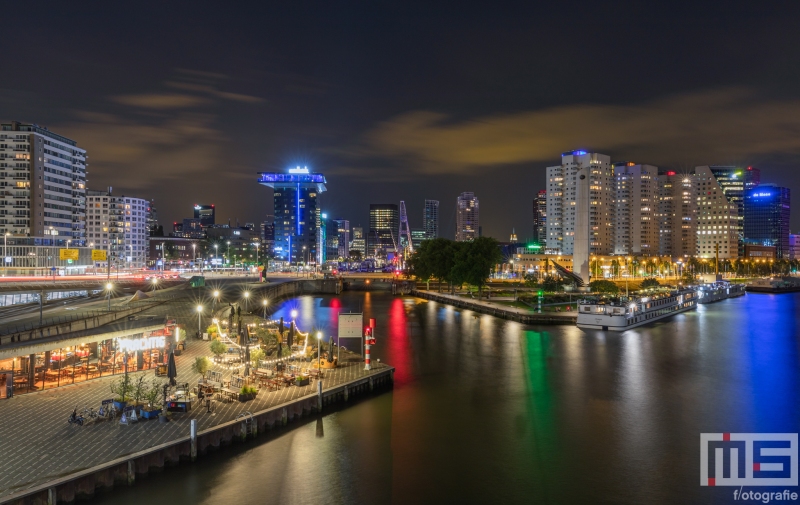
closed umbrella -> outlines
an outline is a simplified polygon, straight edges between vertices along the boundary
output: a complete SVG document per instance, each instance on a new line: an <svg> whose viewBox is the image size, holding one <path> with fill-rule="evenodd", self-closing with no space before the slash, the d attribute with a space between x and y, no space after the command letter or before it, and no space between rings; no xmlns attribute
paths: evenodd
<svg viewBox="0 0 800 505"><path fill-rule="evenodd" d="M174 352L171 351L169 357L167 375L169 382L170 386L174 386L178 383L176 381L177 375L177 371L175 361Z"/></svg>
<svg viewBox="0 0 800 505"><path fill-rule="evenodd" d="M330 336L329 343L329 347L327 359L328 362L331 363L333 362L333 358L334 354L333 350L333 336Z"/></svg>
<svg viewBox="0 0 800 505"><path fill-rule="evenodd" d="M244 376L249 376L250 362L249 340L245 346L245 358L244 356L245 361Z"/></svg>
<svg viewBox="0 0 800 505"><path fill-rule="evenodd" d="M291 349L293 343L295 332L295 325L293 320L291 323L289 334L287 341L287 346Z"/></svg>

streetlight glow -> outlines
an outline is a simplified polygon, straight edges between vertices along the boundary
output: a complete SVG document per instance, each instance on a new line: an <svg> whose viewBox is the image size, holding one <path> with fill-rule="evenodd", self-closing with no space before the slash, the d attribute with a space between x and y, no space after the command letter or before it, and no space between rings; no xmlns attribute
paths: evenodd
<svg viewBox="0 0 800 505"><path fill-rule="evenodd" d="M297 312L296 310L292 310L290 313L293 320L294 319L296 318L298 313Z"/></svg>

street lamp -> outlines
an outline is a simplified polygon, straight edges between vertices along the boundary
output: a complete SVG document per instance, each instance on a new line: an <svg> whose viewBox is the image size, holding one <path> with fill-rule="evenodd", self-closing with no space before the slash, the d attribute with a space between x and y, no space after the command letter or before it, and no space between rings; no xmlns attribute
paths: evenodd
<svg viewBox="0 0 800 505"><path fill-rule="evenodd" d="M317 332L318 346L318 371L321 371L321 344L322 334L321 332Z"/></svg>
<svg viewBox="0 0 800 505"><path fill-rule="evenodd" d="M295 320L298 314L296 310L292 310L290 313L292 320Z"/></svg>
<svg viewBox="0 0 800 505"><path fill-rule="evenodd" d="M218 259L218 244L214 244L215 252L215 259Z"/></svg>
<svg viewBox="0 0 800 505"><path fill-rule="evenodd" d="M6 275L7 264L6 260L7 256L7 238L10 233L6 232L5 234L4 232L4 244L3 265L3 277L7 276Z"/></svg>
<svg viewBox="0 0 800 505"><path fill-rule="evenodd" d="M192 243L193 255L193 270L195 265L196 267L196 243Z"/></svg>
<svg viewBox="0 0 800 505"><path fill-rule="evenodd" d="M268 300L266 299L262 300L262 302L264 311L264 315L263 317L265 321L266 319L266 313L268 302Z"/></svg>
<svg viewBox="0 0 800 505"><path fill-rule="evenodd" d="M227 251L228 259L230 262L230 246L231 242L229 241L227 241Z"/></svg>
<svg viewBox="0 0 800 505"><path fill-rule="evenodd" d="M248 304L250 293L249 291L245 291L244 294L245 300L246 310L246 312L248 308Z"/></svg>
<svg viewBox="0 0 800 505"><path fill-rule="evenodd" d="M113 286L110 282L106 284L107 295L108 301L108 310L110 313L110 299L111 291L113 287Z"/></svg>
<svg viewBox="0 0 800 505"><path fill-rule="evenodd" d="M153 290L154 292L157 288L158 279L157 277L153 277L152 281L153 285Z"/></svg>
<svg viewBox="0 0 800 505"><path fill-rule="evenodd" d="M218 301L219 295L220 297L220 292L217 290L216 289L213 293L214 301L212 307L212 311Z"/></svg>
<svg viewBox="0 0 800 505"><path fill-rule="evenodd" d="M201 318L203 309L204 308L200 305L197 306L198 318L198 336L200 336L201 332Z"/></svg>

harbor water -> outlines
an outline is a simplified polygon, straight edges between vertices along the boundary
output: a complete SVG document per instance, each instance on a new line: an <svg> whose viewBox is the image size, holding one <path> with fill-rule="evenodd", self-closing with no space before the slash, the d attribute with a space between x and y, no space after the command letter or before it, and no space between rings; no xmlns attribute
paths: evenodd
<svg viewBox="0 0 800 505"><path fill-rule="evenodd" d="M394 389L301 421L249 443L222 449L217 455L148 476L129 488L119 486L91 502L99 504L186 503L202 504L453 503L733 503L732 487L700 487L700 434L708 432L798 432L800 427L800 372L797 318L800 313L800 294L770 295L752 294L707 305L669 319L621 333L583 330L573 326L527 326L423 300L364 292L329 296L306 296L281 303L274 314L289 319L292 308L298 311L299 327L334 335L336 314L352 310L377 319L376 344L371 355L396 367ZM358 339L341 344L358 350Z"/></svg>

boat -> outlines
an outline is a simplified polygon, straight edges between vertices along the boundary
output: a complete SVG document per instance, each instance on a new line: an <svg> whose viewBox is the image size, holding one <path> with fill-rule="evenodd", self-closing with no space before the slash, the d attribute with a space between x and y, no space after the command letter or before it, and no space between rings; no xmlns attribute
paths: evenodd
<svg viewBox="0 0 800 505"><path fill-rule="evenodd" d="M747 285L745 289L749 292L760 293L773 293L775 294L796 292L800 291L800 278L785 276L780 278L768 278L756 279Z"/></svg>
<svg viewBox="0 0 800 505"><path fill-rule="evenodd" d="M623 331L670 317L676 314L696 308L699 298L695 288L684 287L664 292L658 292L636 296L609 300L597 299L585 299L578 302L577 326L581 328L596 329L607 331Z"/></svg>
<svg viewBox="0 0 800 505"><path fill-rule="evenodd" d="M715 282L703 284L697 287L698 303L703 304L711 303L726 299L745 295L747 287L743 284L732 283L721 280Z"/></svg>

